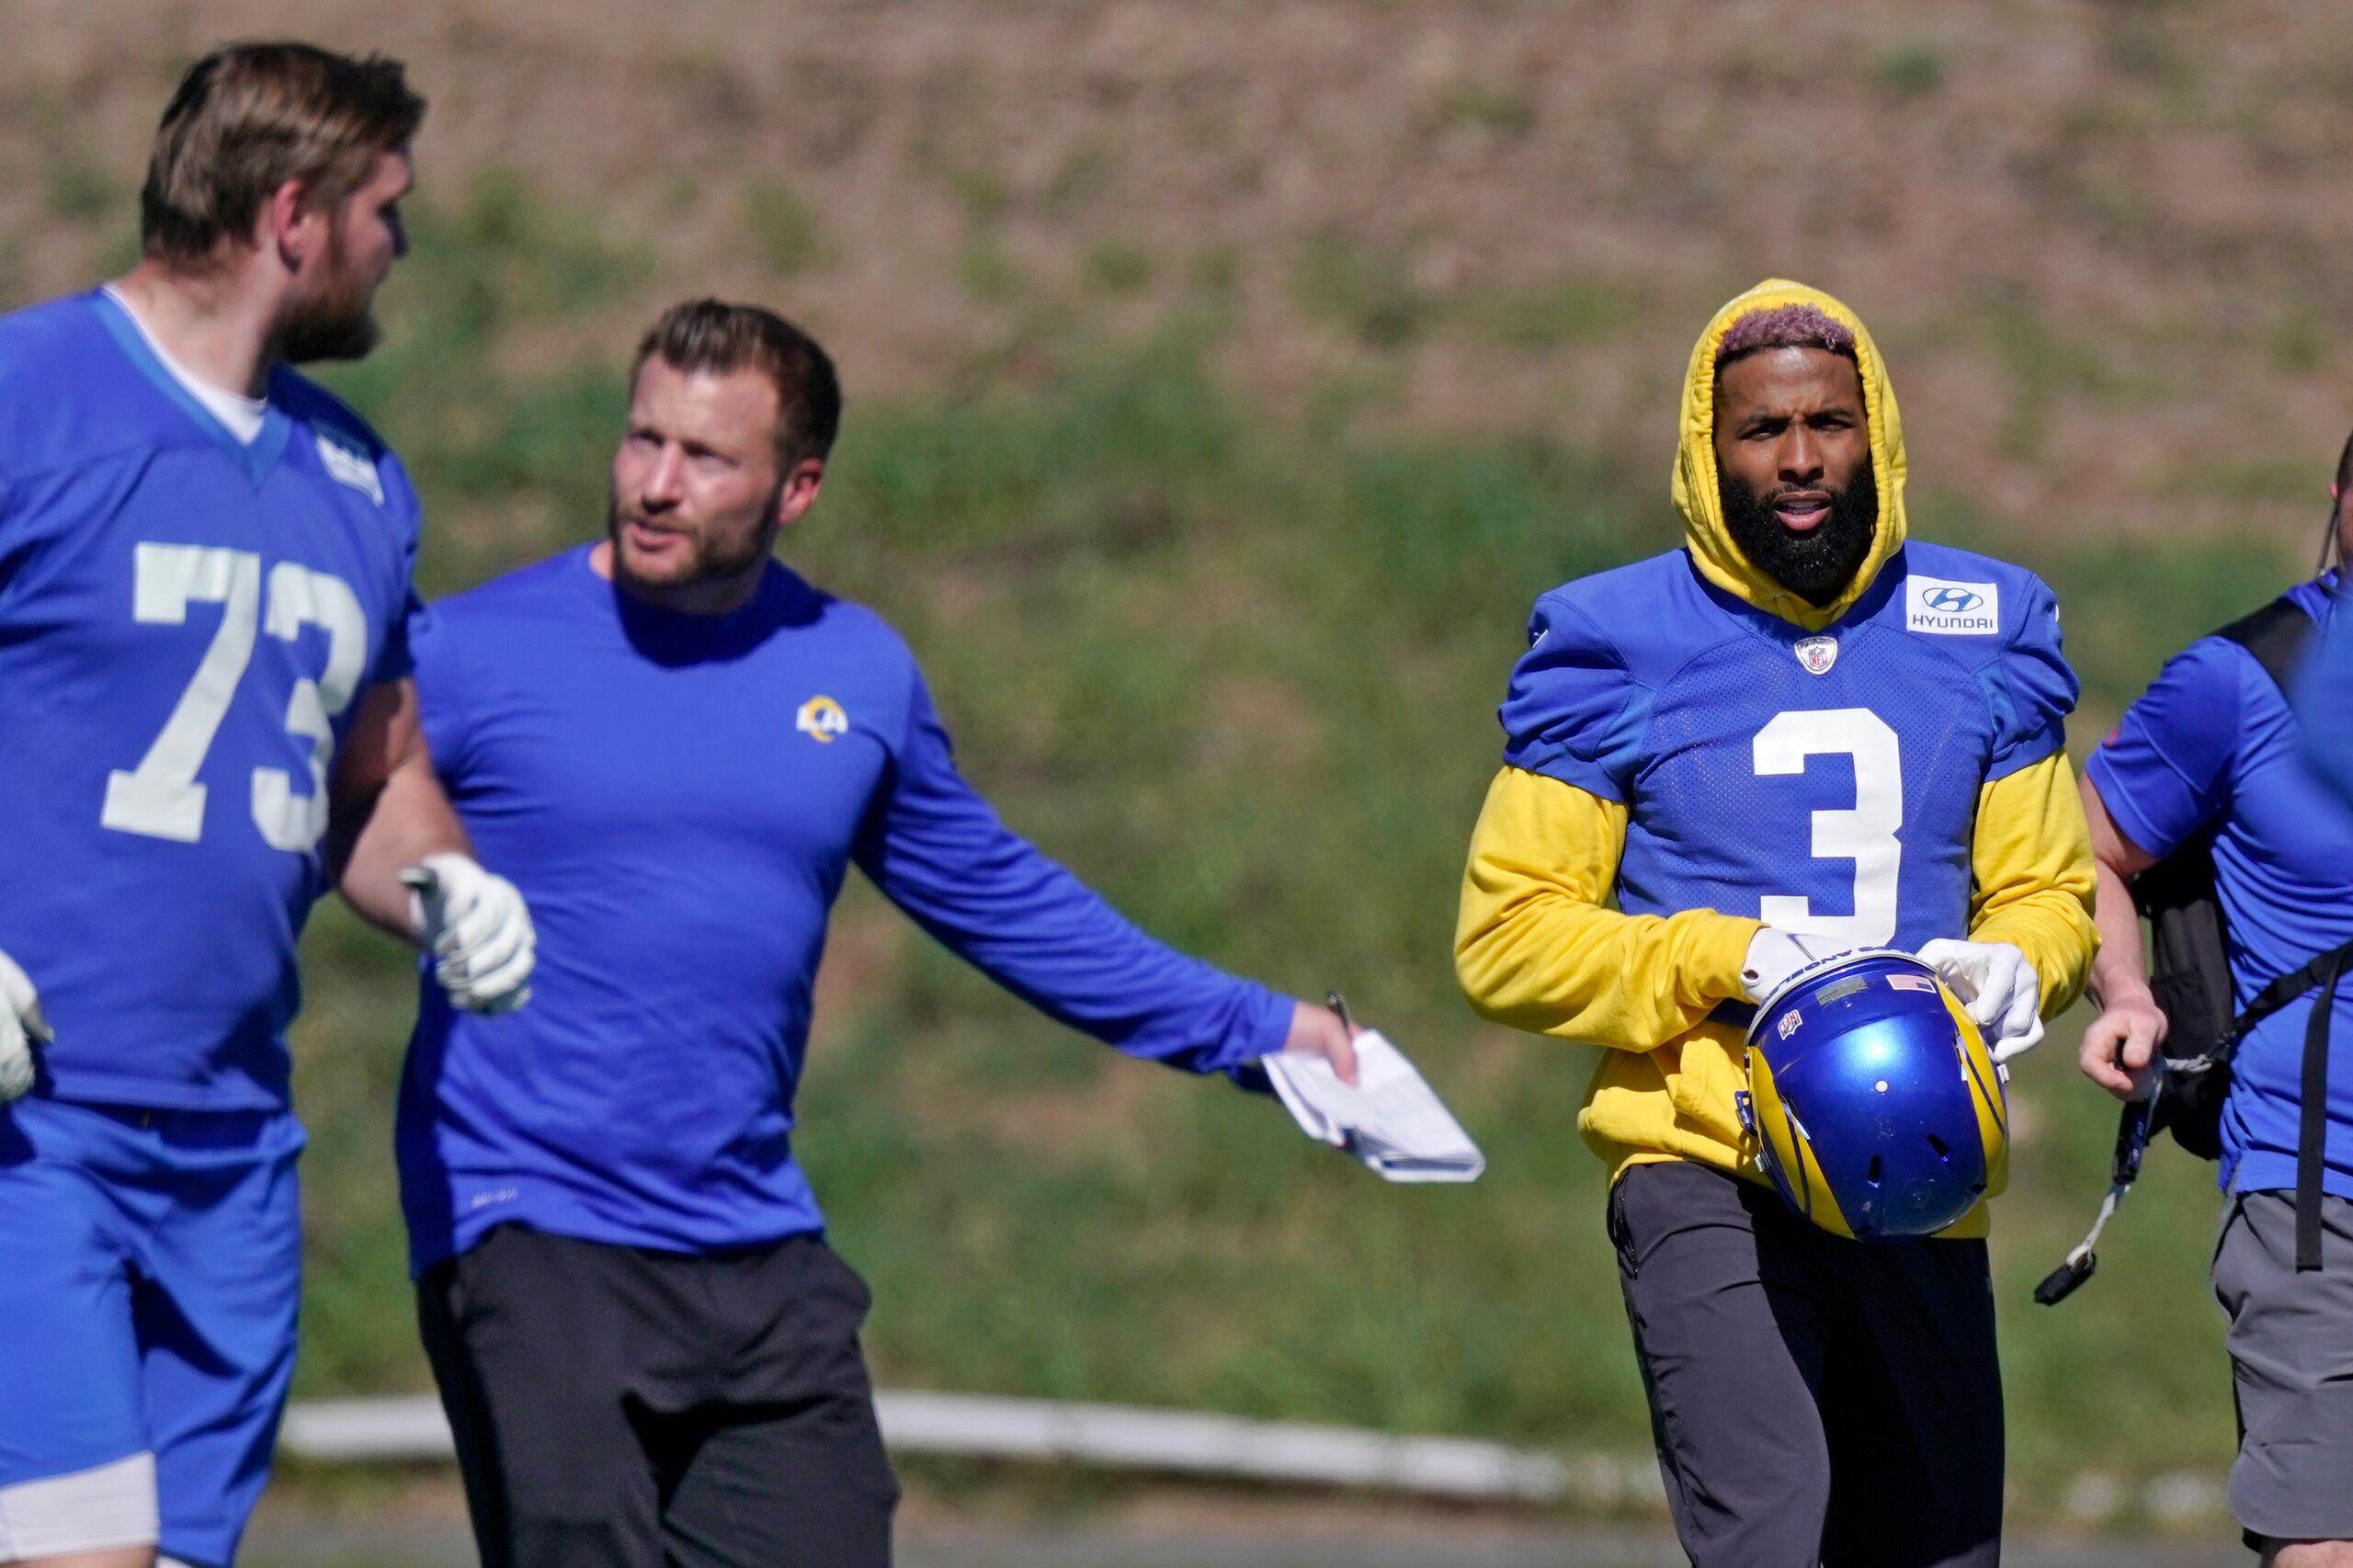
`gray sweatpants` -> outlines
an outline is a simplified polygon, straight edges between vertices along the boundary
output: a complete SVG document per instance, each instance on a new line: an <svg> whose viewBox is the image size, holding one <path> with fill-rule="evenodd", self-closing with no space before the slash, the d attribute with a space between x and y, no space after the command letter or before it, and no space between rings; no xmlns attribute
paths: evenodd
<svg viewBox="0 0 2353 1568"><path fill-rule="evenodd" d="M2003 1417L1986 1247L1982 1241L1853 1242L1819 1230L1790 1211L1771 1190L1688 1162L1637 1165L1614 1185L1608 1221L1652 1414L1660 1465L1679 1539L1695 1568L1991 1568L1998 1562L2004 1463Z"/></svg>

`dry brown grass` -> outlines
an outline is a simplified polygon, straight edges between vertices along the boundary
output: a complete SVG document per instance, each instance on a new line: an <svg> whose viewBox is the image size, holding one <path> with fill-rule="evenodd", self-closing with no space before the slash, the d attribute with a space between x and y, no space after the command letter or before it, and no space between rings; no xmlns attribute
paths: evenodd
<svg viewBox="0 0 2353 1568"><path fill-rule="evenodd" d="M1221 368L1278 406L1356 375L1378 378L1385 416L1429 430L1563 429L1661 468L1675 380L1692 329L1722 294L1768 272L1807 277L1849 297L1893 349L1923 485L2039 528L2205 531L2300 528L2305 506L2234 494L2228 469L2250 460L2324 468L2347 421L2334 328L2353 308L2353 222L2341 150L2353 141L2353 11L2321 0L2127 5L2080 0L1971 0L1932 7L1517 0L979 0L779 5L759 0L422 0L415 4L15 0L0 88L0 286L22 297L74 286L122 245L120 201L173 70L217 37L290 31L406 56L434 105L420 154L428 190L502 165L656 257L642 295L540 346L621 337L661 298L704 289L776 298L834 341L861 394L934 385L984 359L993 377L1025 373L1006 347L1040 312L1122 330L1216 276L1232 312ZM790 278L777 278L746 232L748 191L784 188L816 215L824 244ZM1568 286L1618 300L1570 332L1546 331L1543 290ZM1480 329L1486 301L1526 299L1517 333ZM1344 275L1302 282L1318 254Z"/></svg>

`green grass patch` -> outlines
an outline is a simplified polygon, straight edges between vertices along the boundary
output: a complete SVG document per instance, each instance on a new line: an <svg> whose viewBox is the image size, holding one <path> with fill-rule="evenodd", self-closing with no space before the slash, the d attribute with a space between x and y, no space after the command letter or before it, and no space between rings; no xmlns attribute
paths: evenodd
<svg viewBox="0 0 2353 1568"><path fill-rule="evenodd" d="M745 194L744 222L756 256L768 272L780 278L790 278L824 267L837 259L836 253L824 235L815 209L788 186L770 181L754 186Z"/></svg>
<svg viewBox="0 0 2353 1568"><path fill-rule="evenodd" d="M1308 243L1298 261L1292 293L1301 309L1312 317L1346 331L1366 347L1381 349L1403 348L1422 335L1438 312L1438 301L1413 279L1402 256L1365 247L1336 233L1327 233Z"/></svg>

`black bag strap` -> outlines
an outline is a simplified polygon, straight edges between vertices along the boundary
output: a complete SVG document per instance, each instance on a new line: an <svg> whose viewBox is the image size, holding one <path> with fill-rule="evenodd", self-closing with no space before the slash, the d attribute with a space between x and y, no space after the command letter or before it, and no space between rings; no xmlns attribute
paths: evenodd
<svg viewBox="0 0 2353 1568"><path fill-rule="evenodd" d="M2284 694L2302 651L2316 628L2312 616L2291 597L2283 595L2212 633L2245 647Z"/></svg>
<svg viewBox="0 0 2353 1568"><path fill-rule="evenodd" d="M2300 1119L2295 1203L2296 1236L2296 1268L2300 1273L2322 1267L2323 1217L2322 1212L2330 1026L2338 983L2353 949L2350 942L2325 956L2319 993L2307 1023L2300 1084Z"/></svg>

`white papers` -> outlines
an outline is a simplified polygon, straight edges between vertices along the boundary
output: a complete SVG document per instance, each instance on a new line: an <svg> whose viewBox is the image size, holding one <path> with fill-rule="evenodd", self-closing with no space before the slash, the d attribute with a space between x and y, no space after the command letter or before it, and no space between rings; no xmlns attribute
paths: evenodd
<svg viewBox="0 0 2353 1568"><path fill-rule="evenodd" d="M1281 1051L1260 1059L1279 1097L1309 1137L1345 1150L1391 1182L1472 1182L1484 1170L1483 1155L1404 1054L1377 1031L1368 1030L1354 1039L1360 1082L1353 1087L1342 1082L1324 1057Z"/></svg>

